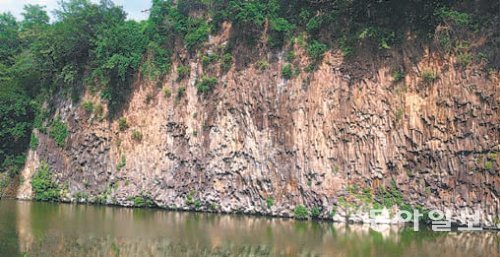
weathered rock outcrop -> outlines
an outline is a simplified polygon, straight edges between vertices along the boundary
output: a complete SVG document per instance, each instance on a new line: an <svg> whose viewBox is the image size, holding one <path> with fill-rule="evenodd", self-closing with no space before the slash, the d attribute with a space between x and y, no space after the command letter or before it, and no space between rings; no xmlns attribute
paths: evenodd
<svg viewBox="0 0 500 257"><path fill-rule="evenodd" d="M184 59L191 67L190 78L178 82L175 72L167 76L161 87L171 89L173 96L168 98L155 83L138 78L129 101L122 114L130 125L126 131L120 131L117 120L109 121L87 113L77 104L66 101L59 102L56 112L69 126L70 135L63 149L45 134L37 133L41 143L37 150L29 153L26 167L22 173L24 178L18 194L19 198L32 198L29 180L41 159L47 161L57 181L64 185L67 200L94 200L99 197L108 203L131 206L136 196L147 197L160 207L210 211L235 212L284 216L293 216L293 209L301 203L309 208L318 207L323 218L343 219L350 212L349 208L369 204L360 197L361 191L373 197L378 188L390 187L394 181L405 202L414 206L452 210L454 222L464 222L458 213L462 210L471 211L480 207L483 225L499 223L500 200L499 89L498 72L487 72L475 67L463 68L457 67L453 56L442 56L422 47L422 53L416 55L415 46L402 46L401 51L392 50L384 57L359 61L346 61L339 52L329 52L316 72L302 72L289 80L282 79L280 71L284 62L283 53L267 53L271 66L264 71L253 65L235 64L226 74L216 67L204 67L198 57ZM218 76L218 84L212 93L198 94L195 85L197 78L208 73ZM300 47L296 46L297 59L292 63L297 67L306 67L307 58ZM407 71L403 81L395 82L391 75L395 68ZM422 80L423 71L434 71L439 77L432 82ZM220 36L211 40L210 45L214 48L228 39ZM83 98L97 103L99 98L88 93ZM185 96L176 98L179 87L186 87ZM142 133L142 140L132 139L133 130ZM362 218L351 214L349 219L358 220Z"/></svg>

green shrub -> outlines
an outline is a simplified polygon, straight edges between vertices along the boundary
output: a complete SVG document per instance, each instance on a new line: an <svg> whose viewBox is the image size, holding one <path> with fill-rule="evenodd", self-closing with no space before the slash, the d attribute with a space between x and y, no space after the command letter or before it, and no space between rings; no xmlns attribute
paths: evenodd
<svg viewBox="0 0 500 257"><path fill-rule="evenodd" d="M436 72L429 70L424 70L421 75L422 78L425 83L430 83L435 82L438 78L438 76Z"/></svg>
<svg viewBox="0 0 500 257"><path fill-rule="evenodd" d="M280 18L275 18L271 19L270 23L270 27L272 31L281 33L286 34L288 34L292 32L295 28L296 27L287 20L283 18L279 17Z"/></svg>
<svg viewBox="0 0 500 257"><path fill-rule="evenodd" d="M231 53L225 53L223 56L222 60L222 64L221 64L223 72L224 71L228 71L231 67L233 63L233 57Z"/></svg>
<svg viewBox="0 0 500 257"><path fill-rule="evenodd" d="M315 206L315 208L314 206L311 210L311 217L314 218L318 218L321 212L319 208Z"/></svg>
<svg viewBox="0 0 500 257"><path fill-rule="evenodd" d="M229 1L228 12L228 17L232 20L234 24L237 24L241 26L252 27L261 27L264 22L266 18L267 8L272 7L260 1Z"/></svg>
<svg viewBox="0 0 500 257"><path fill-rule="evenodd" d="M493 162L491 161L486 161L484 165L484 168L487 170L492 170L493 168Z"/></svg>
<svg viewBox="0 0 500 257"><path fill-rule="evenodd" d="M306 32L313 33L317 32L320 28L323 22L322 16L313 16L315 17L310 18L306 25L306 29L308 31Z"/></svg>
<svg viewBox="0 0 500 257"><path fill-rule="evenodd" d="M118 122L120 132L121 131L125 131L129 126L126 118L125 117L121 117L122 118L119 118Z"/></svg>
<svg viewBox="0 0 500 257"><path fill-rule="evenodd" d="M188 50L193 51L197 48L201 46L208 38L210 32L210 28L207 22L200 22L196 28L190 31L185 35L184 40L185 45Z"/></svg>
<svg viewBox="0 0 500 257"><path fill-rule="evenodd" d="M297 205L294 210L294 218L297 219L307 219L309 217L309 213L306 207L302 205Z"/></svg>
<svg viewBox="0 0 500 257"><path fill-rule="evenodd" d="M140 196L135 196L133 199L133 203L134 207L140 207L138 208L145 207L152 207L156 206L154 202L149 196L139 195Z"/></svg>
<svg viewBox="0 0 500 257"><path fill-rule="evenodd" d="M471 22L471 18L469 14L452 10L446 7L443 7L436 10L435 15L441 18L446 21L462 26L466 26L470 24Z"/></svg>
<svg viewBox="0 0 500 257"><path fill-rule="evenodd" d="M179 100L185 95L185 89L186 91L185 87L179 87L177 91L177 94L176 99Z"/></svg>
<svg viewBox="0 0 500 257"><path fill-rule="evenodd" d="M191 191L191 193L190 191L186 197L185 203L188 205L193 205L194 203L194 196L195 192L193 191Z"/></svg>
<svg viewBox="0 0 500 257"><path fill-rule="evenodd" d="M405 75L403 71L397 70L392 73L393 81L395 82L399 82L404 79Z"/></svg>
<svg viewBox="0 0 500 257"><path fill-rule="evenodd" d="M466 66L468 66L472 61L472 55L470 53L464 52L465 53L461 53L457 54L457 63L465 67Z"/></svg>
<svg viewBox="0 0 500 257"><path fill-rule="evenodd" d="M164 96L166 98L170 98L171 96L171 89L167 87L166 86L163 90Z"/></svg>
<svg viewBox="0 0 500 257"><path fill-rule="evenodd" d="M200 209L201 205L201 201L198 199L197 198L194 202L194 206L196 210Z"/></svg>
<svg viewBox="0 0 500 257"><path fill-rule="evenodd" d="M258 62L257 60L256 67L260 70L264 70L268 69L269 65L269 63L265 60L259 60Z"/></svg>
<svg viewBox="0 0 500 257"><path fill-rule="evenodd" d="M86 113L89 114L93 112L94 108L94 106L92 102L90 101L87 101L83 102L82 106Z"/></svg>
<svg viewBox="0 0 500 257"><path fill-rule="evenodd" d="M31 180L32 190L33 188L34 197L36 201L60 201L61 190L59 186L52 180L52 176L47 163L42 162Z"/></svg>
<svg viewBox="0 0 500 257"><path fill-rule="evenodd" d="M266 199L266 203L268 208L271 208L274 204L274 199L270 197Z"/></svg>
<svg viewBox="0 0 500 257"><path fill-rule="evenodd" d="M204 55L202 58L202 63L204 67L205 67L211 64L212 63L216 62L218 60L218 56L216 54L210 53L212 54Z"/></svg>
<svg viewBox="0 0 500 257"><path fill-rule="evenodd" d="M290 79L292 76L293 75L292 66L291 64L287 64L282 67L282 77L286 79Z"/></svg>
<svg viewBox="0 0 500 257"><path fill-rule="evenodd" d="M199 93L205 93L210 92L213 90L217 83L217 78L213 77L203 76L200 82L198 82L196 86Z"/></svg>
<svg viewBox="0 0 500 257"><path fill-rule="evenodd" d="M140 131L136 130L135 129L132 133L131 138L136 141L141 141L143 137L142 133Z"/></svg>
<svg viewBox="0 0 500 257"><path fill-rule="evenodd" d="M62 122L59 118L57 118L53 120L53 121L50 128L49 136L54 139L57 145L61 147L63 147L65 143L65 141L68 135L68 130L66 124Z"/></svg>
<svg viewBox="0 0 500 257"><path fill-rule="evenodd" d="M125 167L126 165L126 157L123 155L122 155L116 167L117 171L119 171Z"/></svg>
<svg viewBox="0 0 500 257"><path fill-rule="evenodd" d="M318 62L322 60L324 54L327 50L327 46L325 44L318 42L320 41L313 40L308 46L307 50L308 54L311 58L313 61Z"/></svg>
<svg viewBox="0 0 500 257"><path fill-rule="evenodd" d="M30 149L35 150L36 150L39 144L39 140L33 132L31 135L29 146L30 144Z"/></svg>
<svg viewBox="0 0 500 257"><path fill-rule="evenodd" d="M190 72L190 67L186 65L181 65L177 67L178 79L176 80L180 81L184 79L189 76Z"/></svg>
<svg viewBox="0 0 500 257"><path fill-rule="evenodd" d="M268 42L270 47L273 48L282 46L286 38L290 36L295 27L294 25L284 18L280 17L276 18L272 18L270 21L270 32L268 38Z"/></svg>
<svg viewBox="0 0 500 257"><path fill-rule="evenodd" d="M310 64L309 64L305 67L304 71L308 73L314 72L316 70L317 66L317 65L312 63Z"/></svg>

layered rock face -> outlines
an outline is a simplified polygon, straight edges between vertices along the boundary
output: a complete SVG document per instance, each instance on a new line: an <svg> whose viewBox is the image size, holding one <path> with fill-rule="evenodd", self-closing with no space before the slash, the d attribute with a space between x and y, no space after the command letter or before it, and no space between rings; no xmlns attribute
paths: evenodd
<svg viewBox="0 0 500 257"><path fill-rule="evenodd" d="M338 220L363 220L364 214L356 214L356 210L367 210L375 200L378 191L396 187L403 197L404 203L429 209L451 210L453 221L464 223L461 211L479 211L483 225L494 226L497 222L500 209L499 83L498 72L488 72L473 68L461 68L454 65L454 57L437 55L424 48L418 56L412 50L393 51L384 58L368 59L364 62L345 60L340 52L328 52L317 70L310 73L303 71L287 81L281 75L281 67L286 63L283 52L266 54L270 64L268 68L239 64L236 54L234 66L226 73L215 67L203 67L198 56L184 59L192 67L189 78L178 81L175 71L168 75L160 87L138 76L129 101L120 115L127 120L128 128L120 131L117 119L111 121L87 114L78 104L60 100L55 111L68 125L70 133L64 148L59 147L47 136L37 132L40 142L37 150L29 153L18 198L32 198L30 179L42 159L48 163L56 181L63 186L66 201L94 201L99 197L109 204L132 206L136 197L151 199L159 207L194 210L287 216L293 216L295 206L303 205L310 210L315 207L320 210L320 217ZM203 74L213 74L219 80L213 92L198 94L195 84ZM297 57L293 62L294 67L306 67L307 58L300 46L295 46ZM400 81L395 81L391 73L404 68L406 76ZM222 37L212 39L210 45L214 48L226 40ZM98 102L98 97L87 93L83 99ZM438 78L425 78L424 73L432 72ZM183 96L176 94L181 86L186 88ZM173 93L167 98L164 93L166 87ZM131 135L138 132L143 136L139 139Z"/></svg>

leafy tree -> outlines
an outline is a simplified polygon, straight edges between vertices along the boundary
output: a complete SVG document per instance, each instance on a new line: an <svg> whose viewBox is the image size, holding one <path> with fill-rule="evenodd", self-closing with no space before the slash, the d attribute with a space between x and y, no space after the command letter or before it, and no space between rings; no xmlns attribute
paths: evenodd
<svg viewBox="0 0 500 257"><path fill-rule="evenodd" d="M30 133L34 116L32 105L30 100L23 90L12 83L2 83L0 86L0 170L5 170L9 168L15 168L18 166L19 162L11 160L18 160L18 156L22 155L27 148L30 138Z"/></svg>
<svg viewBox="0 0 500 257"><path fill-rule="evenodd" d="M43 32L49 24L49 17L46 11L44 10L45 6L28 4L24 6L24 11L22 14L24 18L21 24L20 35L22 39L30 43L36 40Z"/></svg>
<svg viewBox="0 0 500 257"><path fill-rule="evenodd" d="M12 65L14 56L19 52L20 42L19 34L18 32L19 28L19 24L11 13L0 13L0 64L7 65Z"/></svg>
<svg viewBox="0 0 500 257"><path fill-rule="evenodd" d="M130 80L135 72L138 68L147 43L147 38L141 32L141 25L134 21L128 21L111 28L96 39L96 47L93 53L93 64L94 70L92 74L94 78L99 84L104 86L103 96L108 100L111 111L115 111L117 107L126 97L130 89Z"/></svg>

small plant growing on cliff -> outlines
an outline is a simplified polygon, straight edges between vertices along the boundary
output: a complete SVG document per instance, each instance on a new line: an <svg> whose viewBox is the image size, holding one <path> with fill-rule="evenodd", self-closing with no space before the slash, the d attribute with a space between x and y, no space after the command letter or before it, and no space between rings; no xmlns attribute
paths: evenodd
<svg viewBox="0 0 500 257"><path fill-rule="evenodd" d="M201 80L196 86L199 93L206 93L212 91L215 87L217 83L217 79L214 77L203 76Z"/></svg>
<svg viewBox="0 0 500 257"><path fill-rule="evenodd" d="M314 62L320 62L323 58L324 53L327 51L327 46L324 44L319 42L319 41L314 40L308 45L307 50L308 54Z"/></svg>
<svg viewBox="0 0 500 257"><path fill-rule="evenodd" d="M193 205L195 203L194 196L195 192L193 191L191 191L191 193L190 191L186 197L186 200L185 201L187 205Z"/></svg>
<svg viewBox="0 0 500 257"><path fill-rule="evenodd" d="M431 83L435 82L438 78L437 72L432 71L428 70L426 70L422 72L421 76L423 81L428 84Z"/></svg>
<svg viewBox="0 0 500 257"><path fill-rule="evenodd" d="M164 97L166 98L170 98L172 93L170 88L167 87L163 89Z"/></svg>
<svg viewBox="0 0 500 257"><path fill-rule="evenodd" d="M39 142L39 140L33 132L31 135L30 142L30 144L29 145L31 150L36 150L38 146Z"/></svg>
<svg viewBox="0 0 500 257"><path fill-rule="evenodd" d="M65 141L68 135L68 130L66 124L62 122L59 118L56 118L52 123L50 129L49 136L54 139L57 145L61 147L63 147L65 143Z"/></svg>
<svg viewBox="0 0 500 257"><path fill-rule="evenodd" d="M61 190L57 184L52 179L51 172L50 172L48 164L43 161L40 166L37 170L31 181L33 191L35 200L40 201L58 201L60 198L60 194Z"/></svg>
<svg viewBox="0 0 500 257"><path fill-rule="evenodd" d="M302 205L297 205L294 210L294 218L297 219L307 219L309 217L309 213L306 207Z"/></svg>
<svg viewBox="0 0 500 257"><path fill-rule="evenodd" d="M145 207L154 207L155 205L154 201L148 196L140 195L133 197L133 203L134 207L140 207L138 208Z"/></svg>
<svg viewBox="0 0 500 257"><path fill-rule="evenodd" d="M287 64L282 67L282 77L286 79L290 79L291 78L293 74L292 66L291 64Z"/></svg>
<svg viewBox="0 0 500 257"><path fill-rule="evenodd" d="M126 118L125 117L121 117L122 118L119 118L118 122L120 132L121 131L125 131L129 126Z"/></svg>
<svg viewBox="0 0 500 257"><path fill-rule="evenodd" d="M197 198L194 202L194 206L196 210L200 209L201 207L201 201L198 199Z"/></svg>
<svg viewBox="0 0 500 257"><path fill-rule="evenodd" d="M473 58L471 54L464 52L466 53L461 53L457 54L456 59L457 57L457 63L462 66L466 67L467 66L471 63Z"/></svg>
<svg viewBox="0 0 500 257"><path fill-rule="evenodd" d="M206 67L212 63L216 61L217 61L218 57L217 55L212 53L213 54L204 55L202 58L202 63L204 67Z"/></svg>
<svg viewBox="0 0 500 257"><path fill-rule="evenodd" d="M484 168L487 170L492 170L493 168L493 162L491 161L486 161L484 165Z"/></svg>
<svg viewBox="0 0 500 257"><path fill-rule="evenodd" d="M402 81L404 79L405 75L403 71L399 70L395 71L392 74L393 81L397 83L398 82Z"/></svg>
<svg viewBox="0 0 500 257"><path fill-rule="evenodd" d="M93 112L94 108L94 106L92 102L90 101L86 101L84 102L83 102L82 106L85 111L87 114L91 114Z"/></svg>
<svg viewBox="0 0 500 257"><path fill-rule="evenodd" d="M274 199L270 197L266 199L266 203L268 208L271 208L274 204Z"/></svg>
<svg viewBox="0 0 500 257"><path fill-rule="evenodd" d="M124 155L122 155L116 167L117 171L119 171L125 167L126 165L126 159Z"/></svg>
<svg viewBox="0 0 500 257"><path fill-rule="evenodd" d="M221 66L223 71L227 71L231 68L233 61L233 57L231 53L225 53L222 58L222 62Z"/></svg>
<svg viewBox="0 0 500 257"><path fill-rule="evenodd" d="M185 96L185 91L186 91L185 87L179 87L177 91L177 93L176 97L177 101L178 101L183 98L184 94Z"/></svg>
<svg viewBox="0 0 500 257"><path fill-rule="evenodd" d="M261 60L257 61L256 65L257 69L262 70L262 71L268 69L269 65L269 63L265 60Z"/></svg>
<svg viewBox="0 0 500 257"><path fill-rule="evenodd" d="M136 141L141 141L143 137L142 133L140 131L136 130L135 129L132 133L131 138Z"/></svg>
<svg viewBox="0 0 500 257"><path fill-rule="evenodd" d="M177 72L178 76L177 80L180 81L184 79L189 75L190 71L190 70L189 66L188 66L181 65L177 67Z"/></svg>
<svg viewBox="0 0 500 257"><path fill-rule="evenodd" d="M447 22L450 22L456 24L460 26L466 26L470 24L471 22L471 18L469 14L457 11L451 9L446 7L442 7L435 11L434 15L442 19Z"/></svg>
<svg viewBox="0 0 500 257"><path fill-rule="evenodd" d="M318 218L321 212L319 208L315 206L315 208L314 206L311 210L311 217L314 218Z"/></svg>

